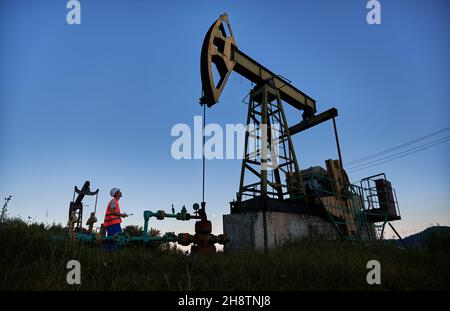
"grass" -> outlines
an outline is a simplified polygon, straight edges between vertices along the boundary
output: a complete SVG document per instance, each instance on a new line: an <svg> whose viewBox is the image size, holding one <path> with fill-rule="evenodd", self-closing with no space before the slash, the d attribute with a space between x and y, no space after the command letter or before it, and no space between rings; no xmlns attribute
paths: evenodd
<svg viewBox="0 0 450 311"><path fill-rule="evenodd" d="M150 248L138 245L125 248L113 253L104 252L100 247L68 241L52 241L51 236L62 229L57 227L46 227L36 224L28 225L18 220L0 224L0 290L169 290L173 291L206 290L222 291L227 290L312 291L320 290L357 291L402 290L450 290L450 253L446 250L431 251L427 248L406 250L382 243L366 244L351 242L304 241L286 245L280 249L268 252L246 251L198 256L186 256L182 252L171 249ZM81 285L70 285L66 283L67 261L77 259L81 264ZM369 271L366 267L367 261L377 259L381 264L381 285L367 285L366 276Z"/></svg>

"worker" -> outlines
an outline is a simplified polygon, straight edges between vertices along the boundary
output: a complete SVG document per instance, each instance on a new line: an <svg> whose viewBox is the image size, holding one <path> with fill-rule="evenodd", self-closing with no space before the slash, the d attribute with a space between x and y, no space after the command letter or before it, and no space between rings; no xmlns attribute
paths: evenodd
<svg viewBox="0 0 450 311"><path fill-rule="evenodd" d="M117 188L113 188L110 192L110 196L114 198L109 202L107 207L103 226L106 228L108 236L112 236L117 233L122 231L121 226L122 218L128 217L128 215L120 212L119 200L122 196L122 192Z"/></svg>

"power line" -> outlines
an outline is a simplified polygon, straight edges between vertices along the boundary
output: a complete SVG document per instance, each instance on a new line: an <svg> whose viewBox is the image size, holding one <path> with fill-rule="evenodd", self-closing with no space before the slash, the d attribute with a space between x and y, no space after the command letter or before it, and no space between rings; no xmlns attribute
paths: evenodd
<svg viewBox="0 0 450 311"><path fill-rule="evenodd" d="M441 141L446 140L450 138L450 135L445 137L431 141L421 145L405 150L398 153L394 154L378 159L365 163L359 164L351 168L350 169L350 170L357 169L357 168L381 161L404 154L405 153L416 150Z"/></svg>
<svg viewBox="0 0 450 311"><path fill-rule="evenodd" d="M388 162L416 153L420 151L422 151L435 146L443 143L450 140L450 139L446 139L448 140L442 141L440 142L430 146L428 146L422 149L405 154L401 156L400 156L377 163L363 167L355 169L348 171L348 173L352 173L366 169L372 167Z"/></svg>
<svg viewBox="0 0 450 311"><path fill-rule="evenodd" d="M370 155L357 159L345 163L346 166L352 166L357 164L358 163L364 162L373 158L375 158L385 154L408 146L425 139L429 138L438 134L446 131L450 129L450 127L448 127L443 129L429 134L410 141L405 143L379 152L374 154Z"/></svg>
<svg viewBox="0 0 450 311"><path fill-rule="evenodd" d="M441 144L445 142L450 141L450 136L449 136L442 139L436 140L438 141L432 144L431 143L416 147L409 150L410 152L405 151L401 153L399 153L399 156L395 157L392 156L384 158L387 160L381 161L384 159L380 159L375 162L378 162L371 165L370 165L358 168L354 168L349 170L348 173L351 173L369 168L375 166L388 162L419 152L427 149ZM417 149L417 148L422 147L421 149Z"/></svg>
<svg viewBox="0 0 450 311"><path fill-rule="evenodd" d="M384 163L403 157L411 154L419 152L443 143L450 140L450 136L443 138L427 144L413 148L397 154L398 156L393 155L382 159L378 159L378 160L371 162L375 164L369 165L367 165L368 163L362 165L360 165L364 167L352 168L348 172L353 172L361 170L378 165Z"/></svg>

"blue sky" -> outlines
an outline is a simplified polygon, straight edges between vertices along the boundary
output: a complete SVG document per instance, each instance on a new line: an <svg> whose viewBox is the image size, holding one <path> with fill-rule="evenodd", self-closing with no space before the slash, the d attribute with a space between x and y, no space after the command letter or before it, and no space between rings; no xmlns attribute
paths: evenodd
<svg viewBox="0 0 450 311"><path fill-rule="evenodd" d="M201 89L199 59L203 37L211 24L222 12L227 12L240 49L273 71L291 80L294 85L316 99L319 112L335 107L339 110L338 125L344 162L375 153L449 126L450 121L449 1L408 0L382 1L382 24L373 26L366 23L366 1L220 1L131 1L81 0L81 25L67 25L65 1L39 1L3 0L0 5L0 196L12 195L10 214L41 221L53 221L65 223L74 186L90 179L92 188L100 188L98 217L102 219L111 187L123 188L122 209L135 215L125 220L125 224L142 224L142 211L147 210L169 209L172 203L178 210L184 203L190 210L193 203L201 201L201 160L174 160L171 156L171 128L178 123L193 124L193 117L202 113L198 100ZM350 174L352 181L384 171L396 188L403 220L395 224L401 234L416 232L432 224L450 225L450 181L449 142L403 158ZM229 212L229 204L238 189L240 166L239 160L213 160L207 162L206 199L214 233L222 233L221 216ZM337 158L331 122L327 122L295 137L294 141L301 168L324 164L324 159ZM207 121L221 124L245 122L246 108L241 101L251 87L250 82L233 73L218 104L207 111ZM164 231L193 232L193 223L178 223L172 220L157 222L153 220L151 225ZM301 115L286 107L288 122L299 122ZM86 200L87 211L93 208L94 200Z"/></svg>

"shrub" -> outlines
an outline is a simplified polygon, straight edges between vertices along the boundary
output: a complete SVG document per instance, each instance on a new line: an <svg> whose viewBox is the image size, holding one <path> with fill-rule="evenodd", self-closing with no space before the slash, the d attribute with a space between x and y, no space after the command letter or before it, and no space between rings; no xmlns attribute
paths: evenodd
<svg viewBox="0 0 450 311"><path fill-rule="evenodd" d="M422 246L431 251L439 251L450 252L450 232L441 230L434 230L425 235L422 241Z"/></svg>
<svg viewBox="0 0 450 311"><path fill-rule="evenodd" d="M142 236L143 232L143 228L141 226L135 225L127 225L123 230L123 232L127 233L130 237L133 237Z"/></svg>

